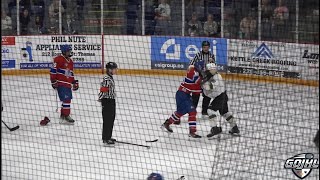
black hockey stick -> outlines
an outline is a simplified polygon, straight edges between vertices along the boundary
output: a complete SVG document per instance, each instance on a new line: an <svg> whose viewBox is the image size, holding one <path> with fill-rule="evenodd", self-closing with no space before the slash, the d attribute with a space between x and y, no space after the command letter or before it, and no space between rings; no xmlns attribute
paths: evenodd
<svg viewBox="0 0 320 180"><path fill-rule="evenodd" d="M20 128L18 127L20 126L18 126L11 128L3 121L1 120L4 124L10 131L14 131Z"/></svg>
<svg viewBox="0 0 320 180"><path fill-rule="evenodd" d="M157 139L153 139L155 140L150 140L148 141L148 140L144 142L156 142L159 140Z"/></svg>
<svg viewBox="0 0 320 180"><path fill-rule="evenodd" d="M122 141L115 140L115 142L125 144L138 146L143 147L147 147L145 148L149 149L152 147L150 146L149 146L138 144L126 142L122 142Z"/></svg>

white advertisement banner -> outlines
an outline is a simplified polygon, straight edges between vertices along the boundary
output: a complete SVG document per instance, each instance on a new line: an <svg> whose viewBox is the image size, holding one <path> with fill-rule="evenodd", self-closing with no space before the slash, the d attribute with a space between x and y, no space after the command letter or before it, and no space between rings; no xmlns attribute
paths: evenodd
<svg viewBox="0 0 320 180"><path fill-rule="evenodd" d="M112 61L118 63L120 69L151 69L151 36L130 36L104 35L104 47L105 65L108 61Z"/></svg>
<svg viewBox="0 0 320 180"><path fill-rule="evenodd" d="M62 35L53 35L51 36L19 36L15 37L15 44L12 48L11 53L7 54L6 59L15 59L18 67L15 68L26 69L45 69L50 68L53 58L57 56L61 53L60 49L60 45L65 44L69 44L72 48L72 58L74 62L74 68L101 68L102 54L102 40L101 36L97 35L74 35L70 36Z"/></svg>
<svg viewBox="0 0 320 180"><path fill-rule="evenodd" d="M306 79L318 79L319 70L318 70L319 64L318 60L319 56L319 47L314 45L305 45L289 43L275 42L249 41L247 40L228 40L228 71L232 73L253 74L255 75L270 76L291 78Z"/></svg>

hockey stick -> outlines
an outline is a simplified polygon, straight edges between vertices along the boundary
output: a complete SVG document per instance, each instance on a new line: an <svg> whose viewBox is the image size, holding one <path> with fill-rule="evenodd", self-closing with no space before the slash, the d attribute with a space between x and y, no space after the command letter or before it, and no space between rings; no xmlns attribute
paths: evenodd
<svg viewBox="0 0 320 180"><path fill-rule="evenodd" d="M133 145L142 147L146 147L148 149L152 148L150 147L152 146L149 146L138 144L126 142L115 140L115 142L123 144Z"/></svg>
<svg viewBox="0 0 320 180"><path fill-rule="evenodd" d="M56 91L55 95L56 93L56 106L57 104L56 108L56 112L59 112L59 107L58 94L57 90L54 91Z"/></svg>
<svg viewBox="0 0 320 180"><path fill-rule="evenodd" d="M155 139L155 140L144 141L147 142L157 142L158 140L159 139Z"/></svg>
<svg viewBox="0 0 320 180"><path fill-rule="evenodd" d="M20 126L18 126L11 128L3 121L1 120L3 124L4 122L4 124L10 131L14 131L20 128L18 127Z"/></svg>

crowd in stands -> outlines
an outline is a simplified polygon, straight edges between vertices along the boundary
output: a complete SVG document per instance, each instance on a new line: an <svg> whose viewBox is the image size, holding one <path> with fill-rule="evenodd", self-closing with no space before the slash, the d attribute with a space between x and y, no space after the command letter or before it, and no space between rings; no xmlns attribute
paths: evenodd
<svg viewBox="0 0 320 180"><path fill-rule="evenodd" d="M59 34L60 23L59 22L59 11L61 11L62 20L61 24L62 28L62 34L98 34L99 27L96 32L88 32L83 27L91 26L85 23L88 17L96 19L100 22L101 14L101 9L100 0L61 0L61 7L59 8L60 0L20 0L19 5L19 18L17 16L17 9L16 0L4 0L2 3L2 35L13 35L17 33L17 20L19 19L20 35L53 34ZM221 19L224 18L223 36L229 38L254 39L258 39L258 0L224 0L224 15L221 14L221 0L185 0L185 23L184 36L193 36L221 37ZM260 34L262 40L269 40L294 41L296 30L296 6L295 1L283 0L261 0L261 19ZM145 0L144 6L145 18L145 35L182 35L181 30L182 7L181 0ZM141 21L142 5L140 1L128 0L120 0L125 6L123 6L124 14L121 34L141 34ZM299 33L316 37L319 37L319 9L318 5L312 6L311 2L318 3L314 0L308 0L310 4L301 2L300 19L305 21L299 24ZM109 31L105 34L120 33ZM93 17L87 14L92 11ZM111 1L118 4L120 1ZM103 12L108 15L113 13ZM316 38L317 43L320 38ZM305 20L304 17L310 17Z"/></svg>

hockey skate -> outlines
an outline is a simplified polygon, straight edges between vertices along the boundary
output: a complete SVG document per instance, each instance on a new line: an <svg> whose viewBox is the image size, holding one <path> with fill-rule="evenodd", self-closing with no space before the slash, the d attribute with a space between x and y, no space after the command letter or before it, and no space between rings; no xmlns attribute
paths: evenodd
<svg viewBox="0 0 320 180"><path fill-rule="evenodd" d="M161 128L165 131L169 133L173 133L172 127L171 129L169 122L169 119L168 119L162 124Z"/></svg>
<svg viewBox="0 0 320 180"><path fill-rule="evenodd" d="M202 137L201 136L197 134L196 133L196 129L192 127L192 128L189 129L189 137L193 139L197 139Z"/></svg>
<svg viewBox="0 0 320 180"><path fill-rule="evenodd" d="M195 138L195 139L199 138L203 138L201 136L196 134L197 133L189 133L189 137L191 138Z"/></svg>
<svg viewBox="0 0 320 180"><path fill-rule="evenodd" d="M109 140L104 140L103 143L105 147L114 147L115 145L115 141L111 139Z"/></svg>
<svg viewBox="0 0 320 180"><path fill-rule="evenodd" d="M210 134L207 135L208 140L209 139L213 139L214 137L222 132L222 128L220 127L214 126L216 127L212 127L210 131Z"/></svg>
<svg viewBox="0 0 320 180"><path fill-rule="evenodd" d="M72 119L70 115L66 116L62 115L61 114L59 123L62 124L73 125L75 121L75 120Z"/></svg>
<svg viewBox="0 0 320 180"><path fill-rule="evenodd" d="M240 132L237 125L234 126L234 128L233 126L229 132L230 134L236 136L240 136Z"/></svg>

